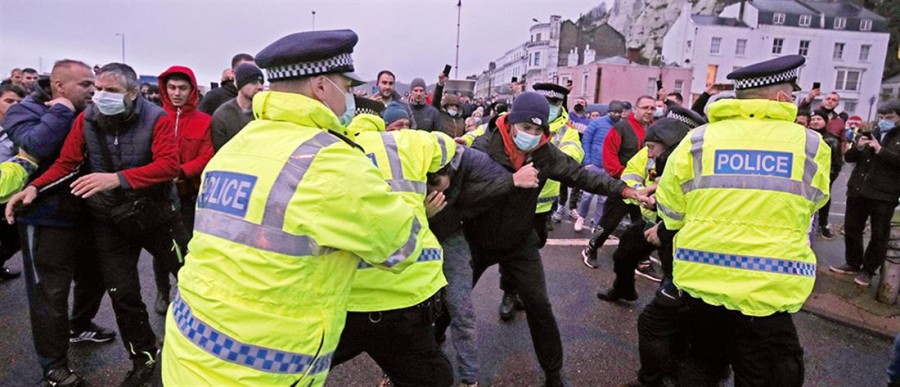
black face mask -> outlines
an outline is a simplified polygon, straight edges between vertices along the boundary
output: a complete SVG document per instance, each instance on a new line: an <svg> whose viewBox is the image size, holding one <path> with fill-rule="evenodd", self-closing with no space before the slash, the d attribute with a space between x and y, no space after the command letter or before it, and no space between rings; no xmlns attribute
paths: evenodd
<svg viewBox="0 0 900 387"><path fill-rule="evenodd" d="M618 122L621 118L621 116L614 116L610 115L610 118L613 123L614 123Z"/></svg>
<svg viewBox="0 0 900 387"><path fill-rule="evenodd" d="M584 110L584 106L580 104L576 104L575 106L574 104L574 110L579 113L582 113Z"/></svg>

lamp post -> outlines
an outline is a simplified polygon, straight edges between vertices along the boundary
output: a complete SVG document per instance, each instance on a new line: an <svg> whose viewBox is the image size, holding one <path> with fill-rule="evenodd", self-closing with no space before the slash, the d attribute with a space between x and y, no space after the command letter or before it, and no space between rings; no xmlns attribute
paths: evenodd
<svg viewBox="0 0 900 387"><path fill-rule="evenodd" d="M125 63L126 59L125 50L125 34L123 33L117 33L116 36L120 36L121 38L121 47L122 63Z"/></svg>
<svg viewBox="0 0 900 387"><path fill-rule="evenodd" d="M454 68L454 78L459 79L458 73L459 69L458 60L459 62L459 50L461 18L461 0L458 0L457 8L458 8L457 34L456 45L456 54Z"/></svg>
<svg viewBox="0 0 900 387"><path fill-rule="evenodd" d="M312 29L314 32L315 28L315 22L316 12L314 9L312 12L311 10L312 24Z"/></svg>

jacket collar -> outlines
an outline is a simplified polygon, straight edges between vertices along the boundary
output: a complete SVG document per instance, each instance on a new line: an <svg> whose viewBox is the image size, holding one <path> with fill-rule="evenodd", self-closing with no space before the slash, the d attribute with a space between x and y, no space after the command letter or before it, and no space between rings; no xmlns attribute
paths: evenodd
<svg viewBox="0 0 900 387"><path fill-rule="evenodd" d="M708 110L710 123L731 119L743 118L744 119L765 119L787 121L793 122L796 117L798 109L795 104L786 102L780 102L762 99L750 99L746 100L734 99L724 99L710 104Z"/></svg>
<svg viewBox="0 0 900 387"><path fill-rule="evenodd" d="M300 94L269 91L263 91L255 95L253 99L253 112L258 119L274 121L290 122L302 126L318 128L324 130L332 130L346 136L353 136L340 123L339 119L330 109L320 102Z"/></svg>

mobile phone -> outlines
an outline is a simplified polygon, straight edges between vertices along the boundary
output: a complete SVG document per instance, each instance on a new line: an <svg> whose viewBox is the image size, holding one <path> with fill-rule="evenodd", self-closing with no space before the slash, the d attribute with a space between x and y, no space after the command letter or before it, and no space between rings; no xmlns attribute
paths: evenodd
<svg viewBox="0 0 900 387"><path fill-rule="evenodd" d="M719 84L715 86L721 91L729 91L734 90L734 85L729 83L730 84Z"/></svg>
<svg viewBox="0 0 900 387"><path fill-rule="evenodd" d="M446 64L443 69L443 74L448 77L449 77L452 66L448 64Z"/></svg>
<svg viewBox="0 0 900 387"><path fill-rule="evenodd" d="M662 89L663 88L663 84L662 80L657 80L656 83L656 90L658 91Z"/></svg>
<svg viewBox="0 0 900 387"><path fill-rule="evenodd" d="M514 76L514 77L511 78L511 83L516 83L518 82L518 78Z"/></svg>
<svg viewBox="0 0 900 387"><path fill-rule="evenodd" d="M819 82L814 82L812 88L813 89L820 89L821 85L821 83Z"/></svg>

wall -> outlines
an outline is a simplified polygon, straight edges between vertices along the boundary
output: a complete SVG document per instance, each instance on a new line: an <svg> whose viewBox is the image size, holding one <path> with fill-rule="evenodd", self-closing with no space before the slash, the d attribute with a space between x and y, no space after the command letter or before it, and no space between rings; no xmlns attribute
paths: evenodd
<svg viewBox="0 0 900 387"><path fill-rule="evenodd" d="M633 103L638 97L652 92L655 87L655 81L662 75L663 87L674 92L677 80L682 82L682 94L685 98L685 104L689 106L692 100L689 91L691 87L691 69L670 67L659 68L634 64L615 64L595 62L587 65L559 68L557 82L563 84L565 79L571 79L573 83L572 91L569 96L569 101L582 97L592 103L608 103L613 100L628 101ZM597 92L597 69L601 69L600 92L597 96ZM587 75L587 83L584 82Z"/></svg>

